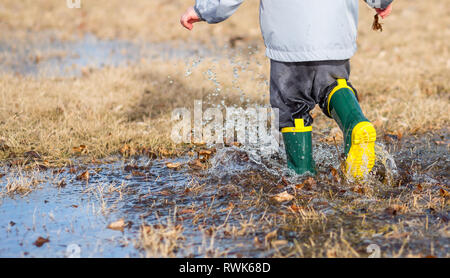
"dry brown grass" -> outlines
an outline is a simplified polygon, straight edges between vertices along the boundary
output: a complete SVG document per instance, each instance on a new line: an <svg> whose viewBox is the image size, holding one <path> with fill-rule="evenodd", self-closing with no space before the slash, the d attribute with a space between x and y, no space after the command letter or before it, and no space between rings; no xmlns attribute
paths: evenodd
<svg viewBox="0 0 450 278"><path fill-rule="evenodd" d="M0 30L5 31L37 31L50 29L58 30L60 37L69 39L86 32L90 32L102 38L141 38L154 41L184 40L193 35L183 31L179 23L179 17L189 5L193 5L194 1L170 0L137 0L130 2L126 2L119 0L82 0L82 9L68 9L65 0L44 0L40 1L26 0L22 1L6 0L0 4ZM220 41L226 41L232 37L239 36L252 39L258 38L260 33L258 25L258 16L257 1L246 1L239 12L227 22L221 25L209 26L198 26L193 34L194 38L206 42L212 37Z"/></svg>
<svg viewBox="0 0 450 278"><path fill-rule="evenodd" d="M0 192L0 196L7 195L11 195L18 194L24 196L33 191L41 182L40 180L36 178L35 173L31 177L21 172L17 172L15 176L6 179L6 184Z"/></svg>
<svg viewBox="0 0 450 278"><path fill-rule="evenodd" d="M149 226L147 225L142 225L140 229L140 237L136 243L136 247L144 250L146 257L153 258L166 258L175 257L177 252L183 248L183 241L186 239L183 235L183 229L181 225L174 225L170 220L164 224L157 224Z"/></svg>
<svg viewBox="0 0 450 278"><path fill-rule="evenodd" d="M73 148L82 145L88 146L82 153L95 157L102 157L119 151L126 145L137 151L144 147L153 153L165 155L176 152L177 148L170 140L170 118L172 110L178 107L193 107L193 99L202 99L215 89L214 83L208 80L203 80L205 71L210 68L211 62L202 63L189 78L184 79L185 65L183 61L168 63L164 61L152 61L151 65L143 64L135 67L113 68L94 71L79 78L34 78L5 74L0 78L1 122L0 138L3 146L3 158L12 158L19 157L25 152L32 150L36 151L50 161L64 160L78 154ZM237 92L230 92L226 98L218 97L208 99L214 103L224 99L233 104L232 96L236 96ZM228 66L227 73L232 70ZM254 86L250 82L247 86ZM232 84L223 84L230 87Z"/></svg>
<svg viewBox="0 0 450 278"><path fill-rule="evenodd" d="M23 36L24 44L29 36L25 30L56 30L66 38L71 34L91 32L101 37L145 38L152 41L193 40L227 42L234 36L241 36L245 39L237 45L243 52L235 56L237 62L231 63L228 58L203 60L186 78L186 60L144 62L136 66L95 70L79 78L31 78L18 75L4 74L0 76L0 137L2 144L8 147L0 149L1 158L12 158L30 150L37 151L50 161L65 161L75 155L73 147L86 144L89 156L100 157L116 153L126 144L133 148L148 147L155 153L166 154L180 150L169 139L170 113L176 107L191 107L194 99L202 99L210 103L218 103L224 99L227 104L240 103L238 86L253 103L268 103L268 87L265 82L268 78L269 68L258 29L257 1L247 1L229 21L220 25L198 24L193 32L182 30L178 23L178 17L189 3L182 1L135 1L125 4L118 0L84 0L82 10L68 9L63 1L50 0L40 1L6 1L0 4L0 29L5 38ZM393 14L384 23L384 33L376 33L371 30L373 11L361 4L359 51L352 61L352 81L360 93L363 109L376 126L379 134L424 132L448 127L450 76L449 44L446 39L450 34L448 14L450 7L443 2L431 4L422 1L396 1ZM337 126L317 109L315 114L315 130L327 132ZM206 70L215 72L222 93L215 97L211 96L217 85L207 78ZM233 70L239 71L239 79L233 78ZM247 45L255 47L249 55Z"/></svg>

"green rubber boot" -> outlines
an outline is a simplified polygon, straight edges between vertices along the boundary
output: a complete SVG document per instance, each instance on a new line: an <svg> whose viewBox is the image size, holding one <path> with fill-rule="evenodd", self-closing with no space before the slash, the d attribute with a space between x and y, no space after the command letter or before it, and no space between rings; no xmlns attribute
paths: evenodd
<svg viewBox="0 0 450 278"><path fill-rule="evenodd" d="M374 127L364 115L359 105L358 101L352 88L348 86L345 79L337 79L338 84L330 93L328 97L328 112L338 124L343 133L344 141L344 150L346 157L346 163L345 168L346 174L356 178L361 178L367 175L373 167L375 162L375 150L376 132Z"/></svg>
<svg viewBox="0 0 450 278"><path fill-rule="evenodd" d="M295 127L287 127L282 129L282 132L286 151L288 167L293 170L300 175L304 174L309 173L314 175L316 173L315 168L315 164L312 155L312 135L311 137L312 128L311 126L305 127L303 119L295 119Z"/></svg>

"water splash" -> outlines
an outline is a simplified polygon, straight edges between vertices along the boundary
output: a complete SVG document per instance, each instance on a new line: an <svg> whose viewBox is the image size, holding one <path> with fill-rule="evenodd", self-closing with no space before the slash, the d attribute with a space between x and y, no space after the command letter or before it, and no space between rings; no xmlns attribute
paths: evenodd
<svg viewBox="0 0 450 278"><path fill-rule="evenodd" d="M376 170L384 172L384 179L387 184L391 186L394 184L394 181L397 176L398 178L398 170L393 156L387 151L386 147L383 143L377 142L375 144L375 155L376 153L375 170Z"/></svg>
<svg viewBox="0 0 450 278"><path fill-rule="evenodd" d="M196 69L198 65L202 62L203 58L202 57L198 57L197 59L194 58L192 62L193 63L189 65L186 70L185 77L190 77L188 76L192 75L194 69Z"/></svg>

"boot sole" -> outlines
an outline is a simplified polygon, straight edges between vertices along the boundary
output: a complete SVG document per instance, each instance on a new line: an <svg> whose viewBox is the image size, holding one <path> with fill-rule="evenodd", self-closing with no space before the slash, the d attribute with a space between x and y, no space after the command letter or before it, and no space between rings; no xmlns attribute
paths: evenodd
<svg viewBox="0 0 450 278"><path fill-rule="evenodd" d="M376 131L373 125L369 122L360 122L353 128L352 132L351 143L351 147L348 153L346 160L346 173L356 179L362 178L366 176L372 169L375 163L375 151Z"/></svg>

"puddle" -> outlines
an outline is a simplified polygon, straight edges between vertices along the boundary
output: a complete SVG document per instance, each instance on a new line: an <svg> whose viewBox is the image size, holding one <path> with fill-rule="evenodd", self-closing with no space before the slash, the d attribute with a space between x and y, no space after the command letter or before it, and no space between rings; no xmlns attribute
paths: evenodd
<svg viewBox="0 0 450 278"><path fill-rule="evenodd" d="M126 169L123 161L82 167L81 172L90 171L89 182L77 179L78 174L70 174L71 169L63 169L63 173L54 173L50 171L29 173L34 179L44 181L38 187L24 196L17 195L1 199L0 214L5 217L1 228L3 232L0 250L1 256L20 256L29 254L34 257L65 257L67 246L74 244L80 245L82 257L125 257L138 255L128 229L123 232L107 229L108 224L122 218L131 221L131 231L142 223L141 217L151 211L157 213L154 205L150 205L150 199L146 199L149 205L139 202L141 196L149 194L153 197L161 197L158 192L162 190L179 189L183 190L187 183L185 171L171 171L166 168L163 161L140 159L131 163L145 169L145 177L132 172L137 170ZM39 236L50 239L50 243L39 248L32 245ZM18 179L15 173L10 172L2 180ZM152 214L143 219L149 218L153 220L155 216ZM63 179L63 186L58 186Z"/></svg>
<svg viewBox="0 0 450 278"><path fill-rule="evenodd" d="M108 66L115 67L136 63L144 59L148 61L155 59L182 59L207 56L212 57L220 54L201 45L192 44L179 46L169 43L153 43L141 41L130 41L114 39L110 40L102 40L89 33L77 40L59 40L50 32L41 32L37 34L28 34L26 41L18 38L4 37L0 39L0 73L11 73L35 76L70 77L76 77L81 75L83 70L91 68L100 68Z"/></svg>
<svg viewBox="0 0 450 278"><path fill-rule="evenodd" d="M188 156L172 160L154 160L144 157L132 159L112 158L97 164L37 172L19 172L5 168L0 171L6 174L1 180L3 194L0 207L1 257L64 257L68 255L67 248L73 244L80 247L82 257L128 257L163 256L163 246L145 247L140 239L142 224L152 229L150 235L157 234L162 242L170 242L170 232L179 228L179 236L170 250L171 256L184 257L222 256L237 257L243 256L260 257L294 254L294 241L306 243L310 235L327 242L330 231L342 229L352 231L346 240L364 257L364 246L374 243L379 245L386 256L395 256L408 234L408 245L402 249L425 255L448 256L450 251L448 235L449 208L445 201L442 206L432 205L429 199L438 198L441 187L448 190L448 132L426 137L413 137L390 141L380 145L392 154L391 169L379 169L367 186L337 182L329 170L336 166L337 149L329 144L315 144L315 158L320 168L316 184L295 189L306 177L289 176L283 168L283 156L258 157L257 153L235 147L218 149L207 170L193 170L188 165L194 158ZM282 191L297 195L296 201L285 203L274 202L272 196ZM23 190L15 194L6 192L14 183L35 186L30 192ZM404 211L393 203L407 204L412 197L425 204L416 208L410 207ZM281 242L282 248L266 244L268 233L277 230L276 242ZM108 229L107 225L123 218L127 226L121 231ZM307 206L301 217L290 211L297 206ZM392 185L387 184L385 172L394 170ZM39 236L51 240L39 247L34 244ZM183 164L175 170L165 166L168 161ZM90 173L89 181L76 179L86 170ZM363 230L372 231L370 235L361 235ZM424 194L416 193L419 184ZM319 225L323 231L314 235ZM312 255L305 251L304 256Z"/></svg>

